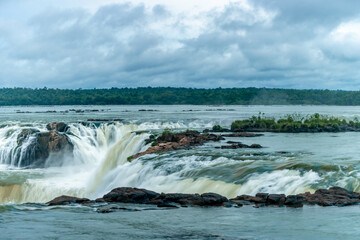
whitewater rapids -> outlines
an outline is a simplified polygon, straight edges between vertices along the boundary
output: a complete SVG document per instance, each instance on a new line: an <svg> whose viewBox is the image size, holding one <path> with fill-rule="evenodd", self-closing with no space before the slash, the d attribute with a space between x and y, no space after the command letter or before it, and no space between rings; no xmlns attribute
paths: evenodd
<svg viewBox="0 0 360 240"><path fill-rule="evenodd" d="M68 135L74 145L74 153L72 157L66 157L47 163L45 168L21 168L13 162L13 156L17 150L17 135L29 126L16 124L4 126L0 129L0 203L12 203L16 204L28 202L44 203L60 195L67 195L95 199L117 187L133 187L144 188L159 192L195 193L214 192L230 198L242 194L249 194L253 195L259 192L294 194L308 191L313 192L317 186L321 186L326 178L334 173L321 174L311 169L307 171L295 169L279 169L265 170L261 168L261 161L251 156L240 161L230 156L221 156L217 153L211 154L214 150L213 146L203 146L189 151L171 152L159 155L152 155L144 156L131 162L127 161L128 157L145 150L150 146L145 146L145 139L149 138L150 132L141 132L149 129L160 132L165 126L152 123L135 124L108 123L97 126L93 125L85 126L81 124L70 124L70 130ZM356 178L346 179L341 175L335 182L339 185L346 186L352 181L352 189L359 190L359 182ZM32 125L30 127L40 131L46 131L44 124ZM167 124L166 127L177 128L178 124ZM267 160L272 161L273 156L269 156Z"/></svg>

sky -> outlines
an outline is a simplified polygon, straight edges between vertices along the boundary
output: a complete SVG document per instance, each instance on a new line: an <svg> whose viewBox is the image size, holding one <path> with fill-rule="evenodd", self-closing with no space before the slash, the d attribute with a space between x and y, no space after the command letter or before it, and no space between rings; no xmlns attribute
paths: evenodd
<svg viewBox="0 0 360 240"><path fill-rule="evenodd" d="M263 87L276 88L360 90L360 1L356 0L210 0L61 0L0 0L0 87L40 87L78 89L94 88L162 86L202 88Z"/></svg>

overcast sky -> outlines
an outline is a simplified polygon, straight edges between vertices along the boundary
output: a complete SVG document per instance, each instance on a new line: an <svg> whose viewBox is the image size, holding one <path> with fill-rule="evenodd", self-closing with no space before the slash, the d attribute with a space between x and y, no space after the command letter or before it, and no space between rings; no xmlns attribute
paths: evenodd
<svg viewBox="0 0 360 240"><path fill-rule="evenodd" d="M224 87L256 87L336 89L360 90L360 1L356 0L205 0L134 0L130 1L116 0L0 0L0 87L100 88L117 87L163 86L207 88Z"/></svg>

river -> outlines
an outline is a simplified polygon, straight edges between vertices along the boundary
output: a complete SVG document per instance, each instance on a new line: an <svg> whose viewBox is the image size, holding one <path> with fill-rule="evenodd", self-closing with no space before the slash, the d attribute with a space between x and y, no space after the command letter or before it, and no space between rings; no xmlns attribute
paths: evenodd
<svg viewBox="0 0 360 240"><path fill-rule="evenodd" d="M309 205L300 209L278 208L254 208L250 206L239 208L187 208L163 210L139 206L142 211L136 212L123 211L109 214L99 214L93 208L76 206L64 207L48 207L42 204L60 195L69 195L94 199L102 196L114 188L122 186L144 188L159 192L197 193L214 192L230 198L242 194L253 195L260 192L296 194L337 185L360 193L360 132L340 133L265 133L263 137L249 138L229 138L219 143L208 143L192 149L144 156L131 162L126 161L128 157L146 149L145 140L151 134L161 133L166 127L176 131L192 129L201 131L217 124L228 128L235 119L244 119L263 112L268 117L280 118L290 114L307 115L317 113L349 119L360 116L360 107L326 106L202 106L182 105L178 106L60 106L0 107L0 239L102 239L298 239L354 239L360 232L357 228L360 221L360 206L324 208ZM65 121L70 127L69 137L74 145L74 155L60 159L52 159L45 164L45 168L21 168L19 162L15 161L14 154L22 149L17 148L18 137L22 130L30 128L45 132L47 123ZM259 149L215 149L228 140L240 141L246 144L259 143L265 148ZM116 121L96 124L82 124L88 119L116 119Z"/></svg>

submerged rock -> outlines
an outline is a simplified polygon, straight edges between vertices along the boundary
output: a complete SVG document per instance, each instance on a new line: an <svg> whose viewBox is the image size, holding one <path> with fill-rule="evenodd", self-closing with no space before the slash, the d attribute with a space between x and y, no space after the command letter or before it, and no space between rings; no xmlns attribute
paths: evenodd
<svg viewBox="0 0 360 240"><path fill-rule="evenodd" d="M216 148L227 149L231 149L246 148L261 148L263 147L259 144L256 144L248 145L240 143L236 143L238 144L224 145Z"/></svg>
<svg viewBox="0 0 360 240"><path fill-rule="evenodd" d="M61 196L56 198L46 203L47 204L50 206L59 205L79 204L84 204L82 203L90 202L90 200L86 198L80 198L63 195Z"/></svg>

